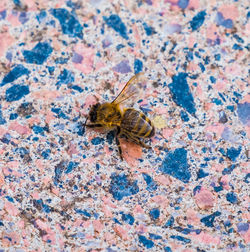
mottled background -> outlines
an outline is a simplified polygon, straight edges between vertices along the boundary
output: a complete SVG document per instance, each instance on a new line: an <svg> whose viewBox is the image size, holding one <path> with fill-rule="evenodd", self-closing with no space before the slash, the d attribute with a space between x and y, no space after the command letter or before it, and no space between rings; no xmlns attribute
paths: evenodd
<svg viewBox="0 0 250 252"><path fill-rule="evenodd" d="M99 0L80 1L54 0L0 0L0 7L0 251L162 251L249 251L249 171L250 97L247 91L249 76L248 72L250 23L249 1L245 0L136 0L111 1ZM127 81L136 73L143 71L148 80L146 89L135 105L152 119L157 129L156 134L149 142L152 146L152 150L146 150L121 138L124 161L119 160L113 132L84 130L82 124L90 106L98 101L111 101Z"/></svg>

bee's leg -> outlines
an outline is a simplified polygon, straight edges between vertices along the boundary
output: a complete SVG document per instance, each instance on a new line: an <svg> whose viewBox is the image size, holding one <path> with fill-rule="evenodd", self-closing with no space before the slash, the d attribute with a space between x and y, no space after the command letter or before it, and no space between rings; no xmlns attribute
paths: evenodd
<svg viewBox="0 0 250 252"><path fill-rule="evenodd" d="M153 148L152 147L148 145L143 142L138 138L134 138L136 139L131 139L143 147L149 149Z"/></svg>
<svg viewBox="0 0 250 252"><path fill-rule="evenodd" d="M119 139L118 137L121 131L120 127L118 125L116 132L116 136L115 137L117 146L118 146L119 153L121 160L123 160L122 153L122 151Z"/></svg>
<svg viewBox="0 0 250 252"><path fill-rule="evenodd" d="M151 146L148 145L141 141L140 138L133 136L130 134L126 132L125 135L127 138L138 144L144 148L151 149Z"/></svg>
<svg viewBox="0 0 250 252"><path fill-rule="evenodd" d="M90 128L103 127L103 125L101 124L86 124L85 126Z"/></svg>

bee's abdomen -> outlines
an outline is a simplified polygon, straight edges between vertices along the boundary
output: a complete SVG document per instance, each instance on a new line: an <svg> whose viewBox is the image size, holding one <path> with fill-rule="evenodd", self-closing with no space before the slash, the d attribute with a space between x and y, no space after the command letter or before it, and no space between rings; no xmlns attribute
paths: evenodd
<svg viewBox="0 0 250 252"><path fill-rule="evenodd" d="M149 118L144 115L143 113L138 111L134 109L126 109L125 113L124 114L123 119L121 124L121 128L138 137L146 138L146 137L150 138L151 137L155 134L155 129L151 122Z"/></svg>

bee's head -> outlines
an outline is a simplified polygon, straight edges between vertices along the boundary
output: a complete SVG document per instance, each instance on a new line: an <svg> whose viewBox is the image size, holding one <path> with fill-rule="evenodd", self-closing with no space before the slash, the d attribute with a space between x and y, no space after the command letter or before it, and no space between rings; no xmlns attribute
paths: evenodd
<svg viewBox="0 0 250 252"><path fill-rule="evenodd" d="M100 103L96 103L98 104L93 105L90 110L89 114L89 118L92 123L96 122L97 118L97 111L100 106Z"/></svg>

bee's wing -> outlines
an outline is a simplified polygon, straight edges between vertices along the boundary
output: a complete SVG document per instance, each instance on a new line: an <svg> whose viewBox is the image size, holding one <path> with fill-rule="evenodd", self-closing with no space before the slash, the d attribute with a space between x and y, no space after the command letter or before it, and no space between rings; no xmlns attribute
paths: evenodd
<svg viewBox="0 0 250 252"><path fill-rule="evenodd" d="M119 94L112 102L114 104L119 104L124 102L129 99L131 99L131 102L135 102L134 101L133 99L137 98L137 99L139 98L139 94L143 86L143 83L145 80L143 73L139 73L135 75L126 83L126 84L122 90Z"/></svg>

